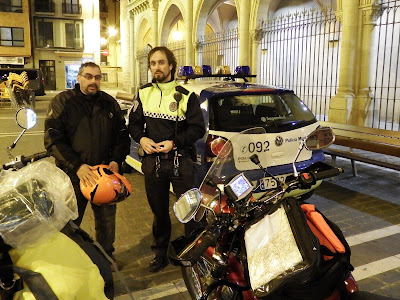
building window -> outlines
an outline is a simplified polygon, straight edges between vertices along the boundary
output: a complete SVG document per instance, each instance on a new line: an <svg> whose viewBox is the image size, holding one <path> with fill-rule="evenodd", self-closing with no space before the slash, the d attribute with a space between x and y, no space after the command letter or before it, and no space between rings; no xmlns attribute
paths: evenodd
<svg viewBox="0 0 400 300"><path fill-rule="evenodd" d="M75 20L63 19L44 17L35 17L35 35L36 47L41 48L62 48L75 49L79 50L83 49L83 20Z"/></svg>
<svg viewBox="0 0 400 300"><path fill-rule="evenodd" d="M66 45L67 48L72 48L74 47L75 37L75 28L73 23L66 23L65 26Z"/></svg>
<svg viewBox="0 0 400 300"><path fill-rule="evenodd" d="M16 12L21 13L23 12L22 7L22 0L0 0L0 12Z"/></svg>
<svg viewBox="0 0 400 300"><path fill-rule="evenodd" d="M50 48L54 47L53 34L53 23L51 22L44 21L42 22L38 22L38 32L37 47L44 48Z"/></svg>
<svg viewBox="0 0 400 300"><path fill-rule="evenodd" d="M54 13L55 11L55 4L53 1L45 0L35 0L35 11L38 12L49 12Z"/></svg>
<svg viewBox="0 0 400 300"><path fill-rule="evenodd" d="M0 27L0 46L9 46L20 47L24 47L24 29L22 28L1 27Z"/></svg>
<svg viewBox="0 0 400 300"><path fill-rule="evenodd" d="M63 5L63 13L66 14L81 14L81 7L79 4L79 0L64 0Z"/></svg>

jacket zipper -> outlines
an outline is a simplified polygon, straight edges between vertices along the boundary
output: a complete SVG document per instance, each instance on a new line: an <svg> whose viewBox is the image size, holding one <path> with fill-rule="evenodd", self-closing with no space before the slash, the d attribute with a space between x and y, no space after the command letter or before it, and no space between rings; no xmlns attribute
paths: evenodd
<svg viewBox="0 0 400 300"><path fill-rule="evenodd" d="M161 107L162 95L162 91L159 87L157 83L156 84L157 87L160 91L161 95L160 100L159 107Z"/></svg>

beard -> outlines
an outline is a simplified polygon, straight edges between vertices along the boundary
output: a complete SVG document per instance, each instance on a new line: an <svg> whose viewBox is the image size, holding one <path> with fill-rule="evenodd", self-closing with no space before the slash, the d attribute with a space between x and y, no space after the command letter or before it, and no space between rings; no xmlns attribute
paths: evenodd
<svg viewBox="0 0 400 300"><path fill-rule="evenodd" d="M99 88L97 84L91 84L87 86L84 90L85 94L90 95L94 95L98 92ZM92 87L95 89L90 89L88 88Z"/></svg>
<svg viewBox="0 0 400 300"><path fill-rule="evenodd" d="M155 81L157 82L161 82L161 83L163 82L170 76L171 72L170 70L167 74L165 74L161 71L157 71L153 76Z"/></svg>

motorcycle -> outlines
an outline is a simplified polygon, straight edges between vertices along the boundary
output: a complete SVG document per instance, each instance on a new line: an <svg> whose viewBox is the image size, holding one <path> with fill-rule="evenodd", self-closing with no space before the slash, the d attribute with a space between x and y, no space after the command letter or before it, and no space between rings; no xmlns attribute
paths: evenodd
<svg viewBox="0 0 400 300"><path fill-rule="evenodd" d="M97 242L93 241L90 236L71 221L77 218L78 212L74 190L68 176L53 164L43 159L49 156L45 151L28 156L23 155L14 157L11 151L25 132L36 124L37 118L36 113L30 108L20 108L16 114L16 122L23 130L17 138L6 150L11 161L4 164L0 170L0 299L7 299L32 297L31 292L36 299L67 299L71 298L88 299L114 299L114 284L110 266L114 263ZM130 292L118 271L117 273L129 293Z"/></svg>
<svg viewBox="0 0 400 300"><path fill-rule="evenodd" d="M195 188L184 193L174 205L174 213L180 222L185 223L193 219L204 225L188 236L178 238L170 243L169 256L172 264L181 267L182 275L189 293L192 299L241 299L245 300L268 299L324 299L328 300L351 299L390 299L385 297L374 297L359 291L356 282L350 273L353 269L350 263L350 249L339 228L309 204L301 204L299 200L288 196L288 192L298 189L308 189L318 181L338 175L344 171L340 168L334 168L320 161L305 169L300 162L311 151L318 151L334 142L334 136L330 127L320 127L308 136L300 139L298 152L293 161L293 175L287 177L284 182L273 176L263 165L273 165L275 159L273 153L266 153L248 145L257 145L255 139L266 132L261 128L253 128L235 135L224 146L206 175L199 189ZM275 188L267 191L262 189L266 182L275 181ZM327 238L328 244L322 241Z"/></svg>

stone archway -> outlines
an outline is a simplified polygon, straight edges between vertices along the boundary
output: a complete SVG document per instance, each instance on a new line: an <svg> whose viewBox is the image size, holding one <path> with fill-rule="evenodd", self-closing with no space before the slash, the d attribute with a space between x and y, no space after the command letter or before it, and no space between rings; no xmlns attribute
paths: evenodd
<svg viewBox="0 0 400 300"><path fill-rule="evenodd" d="M150 23L147 18L143 18L138 26L137 37L138 44L136 46L136 58L138 66L139 76L138 75L139 82L139 86L140 86L149 82L148 70L147 55L149 51L150 51L152 47L151 42L152 29Z"/></svg>

